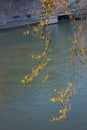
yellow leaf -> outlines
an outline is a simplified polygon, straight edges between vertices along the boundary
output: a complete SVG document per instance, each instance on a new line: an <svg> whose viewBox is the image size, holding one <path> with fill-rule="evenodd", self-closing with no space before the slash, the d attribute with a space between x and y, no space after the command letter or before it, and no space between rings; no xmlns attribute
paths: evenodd
<svg viewBox="0 0 87 130"><path fill-rule="evenodd" d="M51 102L55 102L56 101L55 98L51 98L50 100Z"/></svg>
<svg viewBox="0 0 87 130"><path fill-rule="evenodd" d="M86 52L85 48L82 48L80 51L80 56L83 56Z"/></svg>
<svg viewBox="0 0 87 130"><path fill-rule="evenodd" d="M71 87L72 87L73 83L72 85L72 82L68 82L68 86Z"/></svg>
<svg viewBox="0 0 87 130"><path fill-rule="evenodd" d="M42 83L46 82L49 78L49 75L46 75L42 81Z"/></svg>
<svg viewBox="0 0 87 130"><path fill-rule="evenodd" d="M24 79L23 78L20 82L23 84L25 84L26 83Z"/></svg>
<svg viewBox="0 0 87 130"><path fill-rule="evenodd" d="M34 32L38 32L39 30L37 26L36 25L33 29Z"/></svg>
<svg viewBox="0 0 87 130"><path fill-rule="evenodd" d="M45 21L43 20L41 20L39 24L40 26L44 26L45 25Z"/></svg>

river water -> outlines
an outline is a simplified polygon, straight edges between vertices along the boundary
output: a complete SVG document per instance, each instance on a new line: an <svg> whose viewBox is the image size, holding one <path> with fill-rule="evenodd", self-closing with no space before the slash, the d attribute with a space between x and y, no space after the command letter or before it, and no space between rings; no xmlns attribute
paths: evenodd
<svg viewBox="0 0 87 130"><path fill-rule="evenodd" d="M58 113L59 107L59 103L52 103L50 102L50 98L57 96L56 95L53 90L55 89L59 90L64 88L69 80L70 80L71 74L71 69L69 61L70 57L69 56L69 50L71 46L70 39L74 38L73 37L73 34L72 25L69 21L64 23L56 24L55 25L51 25L50 28L53 29L52 36L51 34L52 40L51 46L52 52L48 55L51 59L51 61L49 65L47 71L46 69L40 72L40 75L34 79L34 81L29 85L24 85L20 83L20 81L27 73L31 73L32 68L36 67L36 62L31 59L30 57L30 53L34 52L35 53L40 53L42 52L44 47L44 43L40 38L36 38L31 35L23 35L23 32L30 28L24 27L26 28L21 28L17 29L4 31L0 32L0 130L71 130L69 129L76 130L87 130L87 70L84 71L86 72L80 73L84 76L81 83L78 77L78 76L80 69L78 72L78 67L79 63L77 63L76 75L76 83L75 87L79 87L79 83L81 88L79 90L72 100L72 108L70 112L68 114L66 120L64 120L60 122L51 122L51 118L52 116L56 116L60 113ZM41 80L47 72L48 71L50 77L47 83L41 83ZM87 31L85 31L85 36L87 33Z"/></svg>

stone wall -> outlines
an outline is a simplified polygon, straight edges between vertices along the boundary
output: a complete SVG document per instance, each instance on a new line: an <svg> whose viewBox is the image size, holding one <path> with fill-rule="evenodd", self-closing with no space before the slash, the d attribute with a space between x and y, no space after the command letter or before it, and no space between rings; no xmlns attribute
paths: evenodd
<svg viewBox="0 0 87 130"><path fill-rule="evenodd" d="M39 9L40 7L40 0L0 0L0 22L5 22L10 20L14 17L12 16L18 15L22 18L24 18L26 14L26 13L31 12L32 9Z"/></svg>

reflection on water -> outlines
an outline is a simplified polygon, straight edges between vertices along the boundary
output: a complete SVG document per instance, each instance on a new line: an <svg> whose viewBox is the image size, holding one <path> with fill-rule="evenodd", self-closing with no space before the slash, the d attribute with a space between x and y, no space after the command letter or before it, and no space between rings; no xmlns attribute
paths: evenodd
<svg viewBox="0 0 87 130"><path fill-rule="evenodd" d="M84 74L84 78L81 91L80 90L74 98L73 96L72 105L72 109L68 116L66 120L61 122L53 123L50 120L52 116L58 114L58 107L59 107L57 103L54 104L49 101L52 96L55 96L53 91L56 87L56 89L60 89L65 86L71 75L70 70L70 65L68 61L69 57L68 53L69 53L70 44L69 41L69 37L73 37L73 35L72 24L67 22L68 23L63 23L50 26L51 29L53 29L52 38L52 43L51 47L53 52L49 55L51 59L51 63L48 67L50 78L47 83L43 84L42 85L41 80L46 73L46 72L45 68L36 79L35 77L35 79L31 85L23 86L20 82L20 81L28 72L31 73L32 66L33 67L35 67L35 64L29 56L31 52L39 53L43 51L44 47L44 43L41 39L32 37L31 35L26 35L25 37L22 33L26 30L26 28L22 28L3 32L0 32L0 130L45 130L66 130L70 129L79 130L86 130L87 128L87 103L86 99L87 87L86 89L87 82L86 75L87 75L85 70ZM64 59L66 62L63 63ZM68 32L67 30L68 27Z"/></svg>

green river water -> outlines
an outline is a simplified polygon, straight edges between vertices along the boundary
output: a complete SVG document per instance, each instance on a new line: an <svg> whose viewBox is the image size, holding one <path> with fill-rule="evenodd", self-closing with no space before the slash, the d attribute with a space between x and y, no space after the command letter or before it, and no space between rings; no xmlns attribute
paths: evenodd
<svg viewBox="0 0 87 130"><path fill-rule="evenodd" d="M65 87L71 76L71 71L69 63L69 50L71 46L69 42L70 37L72 39L73 35L72 24L69 22L59 24L51 25L50 28L53 29L52 36L51 34L52 40L51 46L52 52L48 55L51 59L51 61L48 67L48 70L50 77L47 83L41 83L41 80L46 73L47 70L45 69L41 71L39 76L35 78L33 82L29 85L24 85L20 83L20 81L27 73L31 73L32 68L36 67L36 62L31 59L29 55L31 52L40 53L43 51L44 46L44 42L40 38L36 38L31 35L23 35L23 32L26 31L27 27L23 28L20 28L12 30L8 30L0 32L0 130L87 130L87 71L85 68L85 71L81 74L83 74L83 78L81 84L78 77L79 71L78 72L78 67L79 63L77 63L76 68L76 83L75 87L78 87L79 83L81 85L80 91L78 91L76 95L72 97L72 109L68 113L66 120L64 120L60 122L51 122L51 118L53 115L56 116L60 113L58 113L59 107L60 109L59 103L54 103L50 102L50 98L51 98L56 96L53 90L56 89L63 89L63 87ZM86 29L85 34L86 35L87 34L87 30ZM60 62L65 59L65 62Z"/></svg>

